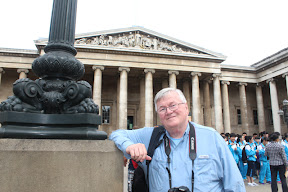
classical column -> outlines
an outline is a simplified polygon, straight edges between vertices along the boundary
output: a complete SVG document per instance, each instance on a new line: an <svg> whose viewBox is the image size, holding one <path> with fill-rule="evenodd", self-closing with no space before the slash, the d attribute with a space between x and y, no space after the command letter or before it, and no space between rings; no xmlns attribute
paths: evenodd
<svg viewBox="0 0 288 192"><path fill-rule="evenodd" d="M155 70L153 69L144 69L145 75L145 127L153 127L153 73L155 73Z"/></svg>
<svg viewBox="0 0 288 192"><path fill-rule="evenodd" d="M93 99L94 103L98 105L99 109L99 114L102 115L102 106L101 102L102 86L102 71L104 70L104 66L96 66L96 65L91 68L94 70L94 74L93 91Z"/></svg>
<svg viewBox="0 0 288 192"><path fill-rule="evenodd" d="M139 127L144 127L145 125L145 78L142 74L140 77L140 101L139 105L140 115L139 119L140 119L139 123Z"/></svg>
<svg viewBox="0 0 288 192"><path fill-rule="evenodd" d="M286 73L282 75L283 79L284 77L286 81L286 87L287 95L288 97L288 73Z"/></svg>
<svg viewBox="0 0 288 192"><path fill-rule="evenodd" d="M220 82L219 77L220 79L220 74L213 74L213 85L214 99L215 117L215 126L216 130L220 133L224 132L223 123L222 111L221 94Z"/></svg>
<svg viewBox="0 0 288 192"><path fill-rule="evenodd" d="M212 118L211 115L211 110L210 93L209 84L212 82L208 80L206 80L205 79L203 88L204 94L204 125L207 126L211 127L212 126L211 119Z"/></svg>
<svg viewBox="0 0 288 192"><path fill-rule="evenodd" d="M26 78L27 78L27 73L28 75L29 71L28 69L17 69L17 71L19 74L19 79Z"/></svg>
<svg viewBox="0 0 288 192"><path fill-rule="evenodd" d="M271 104L273 120L274 132L279 132L281 135L281 123L279 113L278 115L279 109L278 99L276 83L274 79L272 78L268 80L265 82L269 83L270 89L270 94Z"/></svg>
<svg viewBox="0 0 288 192"><path fill-rule="evenodd" d="M192 118L193 122L200 124L201 124L201 108L200 97L199 80L199 76L201 76L201 73L195 72L191 72L192 80L192 107L193 105Z"/></svg>
<svg viewBox="0 0 288 192"><path fill-rule="evenodd" d="M5 72L3 68L0 68L0 85L1 87L2 74L6 73Z"/></svg>
<svg viewBox="0 0 288 192"><path fill-rule="evenodd" d="M191 101L190 97L191 97L189 84L190 78L185 78L183 81L183 93L187 101L187 103L189 111L191 111Z"/></svg>
<svg viewBox="0 0 288 192"><path fill-rule="evenodd" d="M242 127L242 131L248 133L249 128L248 121L247 103L247 102L245 86L247 86L247 83L240 82L239 85L239 92L240 102L241 118Z"/></svg>
<svg viewBox="0 0 288 192"><path fill-rule="evenodd" d="M258 123L259 129L259 133L265 131L266 131L265 119L264 112L264 104L263 100L262 87L258 84L257 83L256 90L256 95L257 107Z"/></svg>
<svg viewBox="0 0 288 192"><path fill-rule="evenodd" d="M169 77L169 87L173 88L177 88L176 74L177 75L180 73L177 71L168 71Z"/></svg>
<svg viewBox="0 0 288 192"><path fill-rule="evenodd" d="M223 109L224 123L224 127L225 133L231 133L230 115L229 101L228 86L229 84L230 86L230 82L228 81L221 81L222 85L222 95Z"/></svg>
<svg viewBox="0 0 288 192"><path fill-rule="evenodd" d="M119 67L120 75L119 93L119 109L118 113L119 121L119 129L127 129L127 107L128 89L128 73L130 70L130 68L123 67Z"/></svg>
<svg viewBox="0 0 288 192"><path fill-rule="evenodd" d="M162 78L162 88L168 88L169 86L168 78L166 77L167 78Z"/></svg>

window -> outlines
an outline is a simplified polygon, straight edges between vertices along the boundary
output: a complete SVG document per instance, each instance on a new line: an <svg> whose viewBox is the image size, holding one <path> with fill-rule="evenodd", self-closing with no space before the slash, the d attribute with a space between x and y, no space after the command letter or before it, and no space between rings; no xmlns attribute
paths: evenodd
<svg viewBox="0 0 288 192"><path fill-rule="evenodd" d="M102 106L102 123L105 124L109 124L110 122L110 106Z"/></svg>
<svg viewBox="0 0 288 192"><path fill-rule="evenodd" d="M241 117L241 110L239 109L237 109L237 117L238 125L241 125L242 124Z"/></svg>
<svg viewBox="0 0 288 192"><path fill-rule="evenodd" d="M253 115L254 125L258 125L258 114L257 110L253 110Z"/></svg>

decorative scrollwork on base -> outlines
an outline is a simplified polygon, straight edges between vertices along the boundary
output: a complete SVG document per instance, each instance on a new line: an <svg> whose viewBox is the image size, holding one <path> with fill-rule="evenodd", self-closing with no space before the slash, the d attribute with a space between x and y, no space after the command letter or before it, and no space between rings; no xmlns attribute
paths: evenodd
<svg viewBox="0 0 288 192"><path fill-rule="evenodd" d="M84 81L79 81L55 79L50 80L48 79L38 79L34 81L27 78L17 80L13 85L14 96L10 96L7 100L2 102L0 105L0 111L6 111L29 112L41 113L50 114L63 114L86 113L94 113L99 114L99 109L97 105L93 102L92 98L92 89L90 84Z"/></svg>

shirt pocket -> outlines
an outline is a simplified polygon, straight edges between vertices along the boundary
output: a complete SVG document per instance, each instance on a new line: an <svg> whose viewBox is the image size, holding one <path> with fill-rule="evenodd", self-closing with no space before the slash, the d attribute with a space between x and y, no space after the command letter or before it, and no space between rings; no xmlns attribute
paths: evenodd
<svg viewBox="0 0 288 192"><path fill-rule="evenodd" d="M195 161L195 167L194 165L195 171L195 180L199 182L196 183L201 184L210 185L212 181L212 178L216 177L216 172L215 168L211 159L198 159L198 161Z"/></svg>
<svg viewBox="0 0 288 192"><path fill-rule="evenodd" d="M168 173L166 169L167 163L167 162L160 160L154 158L153 161L155 161L152 166L151 173L151 177L149 179L151 180L149 180L151 187L157 191L159 191L163 189L166 182L164 180L166 177L167 176L167 180L169 180L168 175Z"/></svg>

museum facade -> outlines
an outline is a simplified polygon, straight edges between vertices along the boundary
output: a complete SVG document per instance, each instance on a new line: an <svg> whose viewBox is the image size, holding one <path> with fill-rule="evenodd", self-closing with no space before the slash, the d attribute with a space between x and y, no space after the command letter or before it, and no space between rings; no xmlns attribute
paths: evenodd
<svg viewBox="0 0 288 192"><path fill-rule="evenodd" d="M283 115L283 100L287 98L288 74L288 47L250 66L240 66L220 64L227 58L223 55L141 27L128 28L75 35L75 46L77 53L76 58L85 65L85 74L83 79L92 85L94 102L101 108L100 113L102 117L102 124L99 128L109 134L115 129L130 129L135 126L140 127L157 125L161 123L154 108L153 99L156 93L164 87L173 87L182 90L187 100L192 120L197 123L215 128L219 132L230 132L239 133L246 132L250 134L263 131L273 132L278 131L282 133L288 132ZM31 69L32 62L39 56L45 54L44 47L48 44L48 39L35 40L36 50L24 50L0 48L0 101L6 100L8 96L13 95L13 83L19 78L37 79Z"/></svg>

